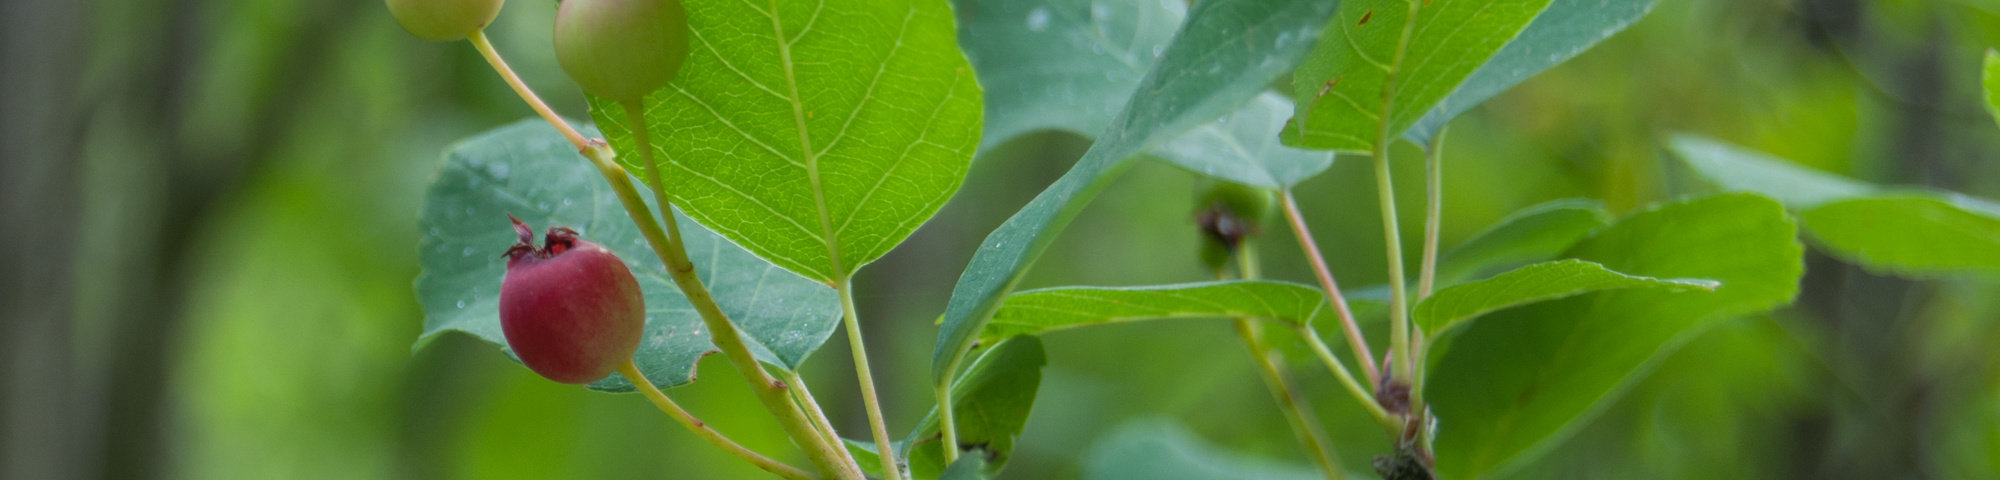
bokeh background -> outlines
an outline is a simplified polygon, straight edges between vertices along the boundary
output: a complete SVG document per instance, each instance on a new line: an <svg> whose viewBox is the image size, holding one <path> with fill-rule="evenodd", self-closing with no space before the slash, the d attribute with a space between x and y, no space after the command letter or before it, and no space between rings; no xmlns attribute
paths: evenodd
<svg viewBox="0 0 2000 480"><path fill-rule="evenodd" d="M421 192L449 142L531 115L465 43L426 43L403 33L378 0L0 0L0 321L0 479L373 479L754 479L759 474L684 432L636 396L599 394L542 380L471 337L451 336L412 353L421 320L413 289ZM2000 196L2000 129L1983 109L1977 87L1981 52L2000 43L2000 0L1662 0L1648 20L1457 120L1448 142L1444 244L1453 245L1517 208L1566 196L1604 199L1615 212L1706 190L1660 148L1670 132L1708 134L1856 178ZM1648 378L1516 478L2000 478L2000 279L1986 276L1915 281L1883 277L1811 252L1803 296L1794 307L1718 325L1659 363ZM1304 464L1227 322L1189 320L1053 333L1039 403L1005 479L1064 479L1078 476L1095 442L1129 420L1165 418L1244 457ZM1089 143L1076 135L1047 132L983 153L958 197L898 250L864 271L857 290L892 428L908 429L930 408L927 359L950 288L980 238L1065 170ZM1150 162L1126 174L1064 234L1026 286L1146 284L1204 280L1192 218L1194 175ZM1344 158L1299 194L1336 274L1348 287L1381 283L1382 240L1367 162ZM586 116L581 95L557 69L549 46L554 2L515 0L488 32L530 83L569 117ZM707 380L669 392L703 418L761 451L790 452L782 435L719 358L709 358ZM1303 361L1295 368L1333 432L1345 464L1358 472L1387 445L1324 374ZM841 430L858 437L867 427L838 334L805 372ZM1260 241L1268 276L1310 282L1293 241L1276 226ZM1401 162L1405 240L1420 237L1420 164Z"/></svg>

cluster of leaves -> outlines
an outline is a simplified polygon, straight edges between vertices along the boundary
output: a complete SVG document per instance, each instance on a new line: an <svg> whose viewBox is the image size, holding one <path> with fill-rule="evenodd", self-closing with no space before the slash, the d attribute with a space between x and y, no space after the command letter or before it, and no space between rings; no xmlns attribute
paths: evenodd
<svg viewBox="0 0 2000 480"><path fill-rule="evenodd" d="M836 329L841 310L835 288L909 236L955 194L978 150L1039 129L1073 131L1096 140L1074 167L985 239L952 293L933 354L932 380L949 391L960 443L984 449L961 465L945 465L936 410L893 447L917 478L977 478L1000 470L1027 420L1046 360L1038 335L1102 324L1168 318L1252 318L1308 329L1331 316L1325 291L1279 280L1241 280L1141 287L1066 287L1014 292L1034 261L1094 196L1139 158L1158 158L1200 175L1264 189L1287 190L1329 168L1336 152L1372 152L1395 140L1428 144L1459 114L1634 23L1652 8L1652 0L1504 0L1498 1L1320 0L1094 1L908 0L864 3L781 0L690 4L693 53L680 77L645 99L643 116L697 271L764 363L793 371ZM1943 192L1885 189L1800 169L1765 156L1697 137L1677 137L1672 148L1693 169L1731 193L1659 204L1616 218L1593 201L1567 200L1526 208L1442 256L1436 294L1414 304L1413 322L1432 339L1423 394L1437 416L1436 471L1449 479L1496 475L1546 451L1615 399L1663 355L1711 324L1788 304L1797 292L1802 252L1794 217L1818 246L1861 265L1908 276L2000 269L2000 205ZM648 320L638 362L648 380L665 387L693 382L695 361L714 349L692 308L657 265L597 172L546 125L523 121L454 146L426 198L420 293L427 319L420 345L447 331L465 332L505 348L495 312L509 212L534 225L567 225L629 260L647 295ZM1311 474L1218 453L1168 426L1151 423L1124 428L1088 455L1088 478L1252 478L1303 478ZM638 149L621 104L592 98L592 117L620 153ZM882 461L872 442L849 442L864 466ZM591 388L622 392L633 387L614 375ZM1289 95L1269 91L1272 80L1293 74ZM630 154L618 156L634 172L648 169Z"/></svg>

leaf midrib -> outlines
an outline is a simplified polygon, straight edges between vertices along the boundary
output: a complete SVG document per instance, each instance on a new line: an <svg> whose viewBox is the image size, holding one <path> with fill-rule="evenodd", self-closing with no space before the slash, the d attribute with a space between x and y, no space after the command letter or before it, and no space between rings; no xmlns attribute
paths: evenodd
<svg viewBox="0 0 2000 480"><path fill-rule="evenodd" d="M792 107L795 126L799 136L800 150L808 176L821 230L821 241L827 247L829 274L833 283L844 283L849 275L842 262L838 234L845 229L845 223L837 228L832 221L818 164L819 158L846 137L846 131L872 97L881 77L886 71L891 57L902 47L911 21L918 11L912 5L899 29L896 43L881 61L867 88L839 132L824 150L816 149L811 137L791 55L791 45L804 37L826 4L821 0L813 15L797 38L787 38L780 15L777 0L769 0L770 11L765 12L771 19L784 79L790 96L786 99ZM894 170L893 164L867 196L871 196ZM897 158L897 166L908 155Z"/></svg>
<svg viewBox="0 0 2000 480"><path fill-rule="evenodd" d="M766 13L771 19L783 74L790 97L786 99L792 107L794 120L807 173L822 230L822 241L828 248L830 269L827 273L837 282L844 281L846 276L841 267L837 240L833 238L831 222L817 162L819 154L813 147L802 102L800 97L790 50L792 42L786 37L779 11L777 0L769 0L770 10Z"/></svg>

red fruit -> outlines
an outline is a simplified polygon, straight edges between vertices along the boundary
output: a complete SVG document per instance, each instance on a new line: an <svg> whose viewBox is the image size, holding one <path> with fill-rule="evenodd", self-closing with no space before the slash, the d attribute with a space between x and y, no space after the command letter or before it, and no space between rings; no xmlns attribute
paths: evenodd
<svg viewBox="0 0 2000 480"><path fill-rule="evenodd" d="M524 364L546 378L566 384L586 384L606 377L634 355L643 334L645 315L642 291L629 269L615 254L596 244L576 238L576 231L552 226L546 233L544 247L535 248L530 227L510 216L520 241L506 252L508 261L499 301L500 324L509 345Z"/></svg>

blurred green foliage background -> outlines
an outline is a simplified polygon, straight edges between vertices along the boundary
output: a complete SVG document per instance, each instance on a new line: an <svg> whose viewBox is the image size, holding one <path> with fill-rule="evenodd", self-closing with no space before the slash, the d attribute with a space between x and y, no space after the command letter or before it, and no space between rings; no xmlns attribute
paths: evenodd
<svg viewBox="0 0 2000 480"><path fill-rule="evenodd" d="M755 478L759 473L688 435L634 395L603 395L542 380L471 337L452 336L412 353L421 320L413 290L420 192L450 142L531 115L465 43L427 43L403 33L379 2L266 0L0 0L0 223L8 237L0 274L0 478L360 479ZM1602 198L1617 212L1707 189L1661 151L1670 132L1703 133L1845 175L1890 184L1923 184L2000 198L2000 127L1983 111L1977 91L1979 54L2000 42L2000 2L1984 0L1664 0L1643 23L1457 120L1446 146L1445 246L1463 240L1514 209L1565 196ZM1967 276L1915 281L1880 276L1812 252L1800 302L1771 316L1723 322L1665 359L1616 404L1515 478L2000 478L2000 354L2000 279ZM1075 478L1094 441L1127 420L1165 416L1242 455L1304 463L1227 321L1176 321L1052 333L1040 400L1005 479ZM1067 168L1088 143L1068 133L1035 134L982 154L965 187L939 216L859 279L860 304L892 429L912 426L932 404L925 382L937 316L978 240ZM1204 280L1192 218L1195 176L1162 163L1146 163L1124 176L1068 230L1023 286L1134 285ZM1367 162L1344 158L1299 193L1337 277L1349 288L1382 283L1381 234ZM516 0L489 30L498 48L560 112L585 119L584 99L558 70L549 45L554 3ZM708 359L708 380L669 392L694 412L755 449L788 453L784 437L719 358ZM1389 448L1330 379L1301 358L1297 368L1351 471ZM867 428L839 335L805 372L839 428L858 438ZM1261 242L1267 276L1311 282L1295 243L1274 224ZM1398 168L1405 240L1421 238L1421 166L1408 147Z"/></svg>

